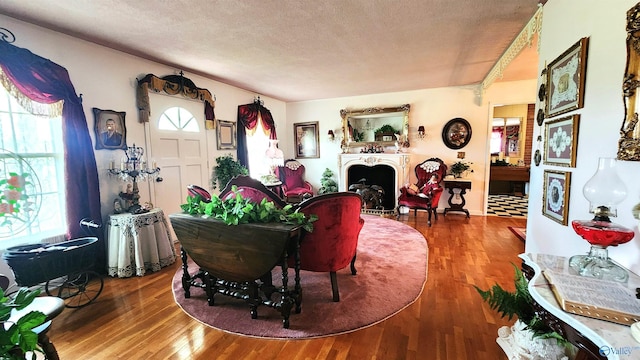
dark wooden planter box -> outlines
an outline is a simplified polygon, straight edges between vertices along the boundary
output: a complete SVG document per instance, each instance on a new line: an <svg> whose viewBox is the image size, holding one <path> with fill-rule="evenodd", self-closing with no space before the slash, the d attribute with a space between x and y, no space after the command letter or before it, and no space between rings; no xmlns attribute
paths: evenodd
<svg viewBox="0 0 640 360"><path fill-rule="evenodd" d="M202 287L207 294L209 305L214 305L213 296L218 293L246 300L249 305L252 318L257 318L257 306L266 305L279 311L283 316L283 326L288 329L290 312L294 303L299 314L301 306L301 290L299 272L299 244L303 231L300 226L277 223L258 223L235 225L227 225L220 220L194 215L180 214L170 214L170 220L181 246L181 255L183 263L183 277L182 281L186 298L190 297L190 286ZM288 286L287 261L290 254L295 256L295 283L293 291ZM282 273L282 287L273 287L271 280L271 272L276 266L280 266ZM187 255L201 268L196 275L190 275L187 268ZM280 299L271 299L275 293L279 294Z"/></svg>

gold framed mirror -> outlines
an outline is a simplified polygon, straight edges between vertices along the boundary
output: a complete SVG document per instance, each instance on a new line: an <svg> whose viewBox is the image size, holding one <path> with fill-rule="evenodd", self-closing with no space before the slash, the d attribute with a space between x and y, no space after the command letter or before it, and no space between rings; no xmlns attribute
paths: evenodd
<svg viewBox="0 0 640 360"><path fill-rule="evenodd" d="M640 97L637 90L640 86L640 79L638 75L640 72L640 3L631 8L627 13L627 60L625 74L623 84L623 94L625 105L625 117L620 130L620 136L617 157L620 160L635 161L640 161L640 126L638 126L638 106L640 103Z"/></svg>
<svg viewBox="0 0 640 360"><path fill-rule="evenodd" d="M399 134L403 140L408 141L409 118L410 104L405 104L400 106L380 108L376 107L360 109L344 109L340 110L343 133L342 146L353 147L365 146L369 144L374 144L384 146L393 146L397 138L394 134Z"/></svg>

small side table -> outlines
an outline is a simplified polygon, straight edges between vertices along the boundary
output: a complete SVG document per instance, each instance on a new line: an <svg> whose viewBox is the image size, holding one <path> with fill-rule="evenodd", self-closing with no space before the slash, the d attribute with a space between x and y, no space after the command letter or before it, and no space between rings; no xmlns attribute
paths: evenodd
<svg viewBox="0 0 640 360"><path fill-rule="evenodd" d="M267 183L263 183L268 189L274 193L279 197L282 198L282 192L281 190L282 182L278 181L279 182Z"/></svg>
<svg viewBox="0 0 640 360"><path fill-rule="evenodd" d="M108 276L120 277L143 276L148 270L156 271L175 262L176 258L175 249L169 233L169 225L161 209L157 208L146 213L140 214L131 214L127 213L110 215L107 237L108 257Z"/></svg>
<svg viewBox="0 0 640 360"><path fill-rule="evenodd" d="M450 196L448 200L449 207L444 209L444 213L445 217L448 212L461 212L465 213L467 218L471 218L468 210L464 208L466 201L464 197L466 190L471 190L472 184L471 180L455 179L444 179L444 187L449 191ZM453 189L458 189L459 193L460 203L453 203L453 199L456 194Z"/></svg>

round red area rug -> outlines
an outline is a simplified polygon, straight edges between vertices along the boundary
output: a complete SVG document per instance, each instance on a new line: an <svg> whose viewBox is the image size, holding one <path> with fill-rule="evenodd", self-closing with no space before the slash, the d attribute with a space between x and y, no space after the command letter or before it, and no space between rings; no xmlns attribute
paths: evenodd
<svg viewBox="0 0 640 360"><path fill-rule="evenodd" d="M178 270L174 276L172 285L175 301L188 315L202 323L217 329L236 334L264 338L287 339L304 339L334 335L353 331L376 324L398 313L416 300L420 295L426 282L428 249L425 238L416 230L400 222L371 215L362 215L365 221L359 237L356 265L357 275L353 276L348 267L337 272L340 295L340 302L333 302L329 273L318 273L301 271L301 284L303 291L302 311L299 315L292 311L289 330L282 327L282 316L274 309L264 306L258 307L258 319L251 319L248 305L243 301L219 294L214 296L215 306L208 306L203 289L191 287L191 298L185 299L181 281L182 269ZM280 283L281 272L278 267L273 272L274 284ZM189 273L197 273L197 266L189 259ZM293 286L293 270L289 269L289 286Z"/></svg>

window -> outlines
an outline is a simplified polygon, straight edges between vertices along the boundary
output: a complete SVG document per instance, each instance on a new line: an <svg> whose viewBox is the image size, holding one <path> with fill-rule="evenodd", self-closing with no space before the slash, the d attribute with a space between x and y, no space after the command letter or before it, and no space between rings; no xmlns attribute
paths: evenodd
<svg viewBox="0 0 640 360"><path fill-rule="evenodd" d="M505 156L519 156L521 144L519 140L520 136L521 120L520 118L494 118L492 124L492 130L490 146L490 151L492 155L496 155L501 154Z"/></svg>
<svg viewBox="0 0 640 360"><path fill-rule="evenodd" d="M253 134L247 133L246 137L247 143L247 149L250 174L251 177L259 180L261 177L270 173L270 165L267 163L265 154L267 149L269 146L269 134L265 130L259 114L258 124L254 130Z"/></svg>
<svg viewBox="0 0 640 360"><path fill-rule="evenodd" d="M199 132L199 127L196 119L189 111L181 107L173 107L166 110L159 118L158 127L161 130L181 130L187 132Z"/></svg>
<svg viewBox="0 0 640 360"><path fill-rule="evenodd" d="M0 85L0 245L3 248L20 244L41 242L45 238L66 233L63 148L62 135L62 118L39 118L28 112Z"/></svg>

